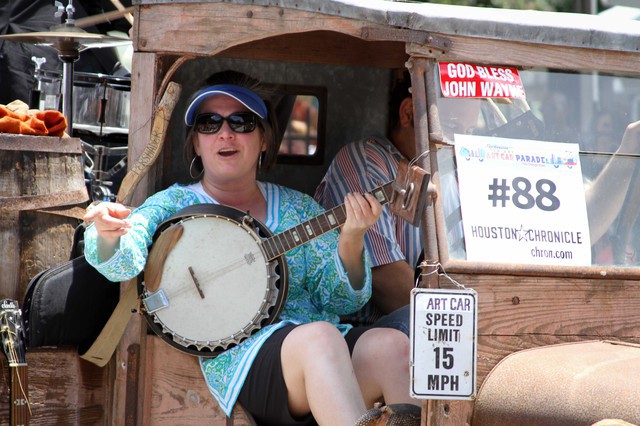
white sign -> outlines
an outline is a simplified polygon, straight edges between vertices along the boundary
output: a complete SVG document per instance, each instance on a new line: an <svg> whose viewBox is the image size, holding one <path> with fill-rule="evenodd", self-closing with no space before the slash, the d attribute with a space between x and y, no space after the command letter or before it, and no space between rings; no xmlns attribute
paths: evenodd
<svg viewBox="0 0 640 426"><path fill-rule="evenodd" d="M411 375L411 396L415 398L432 399L472 399L476 392L477 323L477 293L472 290L448 290L416 288L411 292L411 324L410 331L411 351L410 355Z"/></svg>
<svg viewBox="0 0 640 426"><path fill-rule="evenodd" d="M580 165L578 144L547 142L466 135L455 135L455 149L467 260L474 261L558 265L591 265L591 245L582 174Z"/></svg>

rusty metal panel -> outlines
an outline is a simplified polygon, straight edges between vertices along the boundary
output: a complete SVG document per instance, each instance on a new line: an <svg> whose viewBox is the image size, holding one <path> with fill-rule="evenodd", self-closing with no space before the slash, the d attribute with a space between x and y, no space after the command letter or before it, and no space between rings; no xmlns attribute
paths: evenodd
<svg viewBox="0 0 640 426"><path fill-rule="evenodd" d="M472 424L485 426L500 425L586 425L605 419L621 419L634 424L640 423L640 388L636 380L640 372L640 346L617 342L593 341L579 343L555 345L516 352L503 359L489 374L478 393Z"/></svg>

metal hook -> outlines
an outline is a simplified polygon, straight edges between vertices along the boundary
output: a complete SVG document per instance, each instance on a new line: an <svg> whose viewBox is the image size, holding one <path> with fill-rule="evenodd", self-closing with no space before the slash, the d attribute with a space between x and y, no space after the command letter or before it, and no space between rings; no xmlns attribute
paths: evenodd
<svg viewBox="0 0 640 426"><path fill-rule="evenodd" d="M412 166L417 163L418 160L424 156L425 156L429 157L430 153L428 150L421 153L417 156L410 160L407 167L407 172L405 178L405 182L404 187L406 188L409 181L409 173L411 169Z"/></svg>
<svg viewBox="0 0 640 426"><path fill-rule="evenodd" d="M413 197L414 191L414 183L412 182L407 185L404 187L408 189L402 189L400 193L402 196L402 207L403 209L407 209L410 204Z"/></svg>

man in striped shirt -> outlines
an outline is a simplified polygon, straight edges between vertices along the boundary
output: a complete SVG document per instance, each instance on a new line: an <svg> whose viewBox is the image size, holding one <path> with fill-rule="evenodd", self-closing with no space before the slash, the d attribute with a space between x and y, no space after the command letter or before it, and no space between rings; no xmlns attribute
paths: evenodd
<svg viewBox="0 0 640 426"><path fill-rule="evenodd" d="M392 90L389 106L389 139L378 137L370 137L348 144L338 152L315 194L315 199L327 209L341 204L347 192L363 193L394 180L400 159L412 159L415 155L413 112L409 75L407 71ZM391 212L385 207L378 221L365 235L365 244L372 261L373 292L371 299L363 309L342 320L355 325L369 325L386 315L384 319L391 326L409 334L409 310L410 292L414 285L414 271L422 249L421 231Z"/></svg>

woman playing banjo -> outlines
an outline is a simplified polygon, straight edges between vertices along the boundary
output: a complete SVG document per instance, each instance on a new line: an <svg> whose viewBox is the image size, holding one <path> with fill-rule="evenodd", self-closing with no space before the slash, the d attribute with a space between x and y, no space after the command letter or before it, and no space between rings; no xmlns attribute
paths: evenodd
<svg viewBox="0 0 640 426"><path fill-rule="evenodd" d="M209 388L225 413L229 416L237 400L253 415L258 424L281 425L354 425L378 401L388 404L418 404L409 397L409 338L398 330L373 326L355 328L339 322L339 315L357 311L371 297L371 279L369 259L363 245L364 234L378 219L382 206L371 194L348 194L345 199L346 220L340 233L333 230L287 252L288 293L277 322L266 326L239 344L212 358L200 357L200 365ZM199 204L221 204L247 212L276 234L323 213L323 209L309 196L282 186L257 180L257 172L268 169L275 161L277 149L275 115L260 96L254 80L245 76L241 81L229 81L204 88L194 95L185 114L185 122L188 128L185 151L194 183L187 185L176 184L150 197L132 212L120 203L102 203L88 211L84 219L90 224L85 233L85 252L87 260L111 281L118 282L132 279L143 271L157 226L184 207ZM225 241L210 241L211 246L224 245Z"/></svg>

